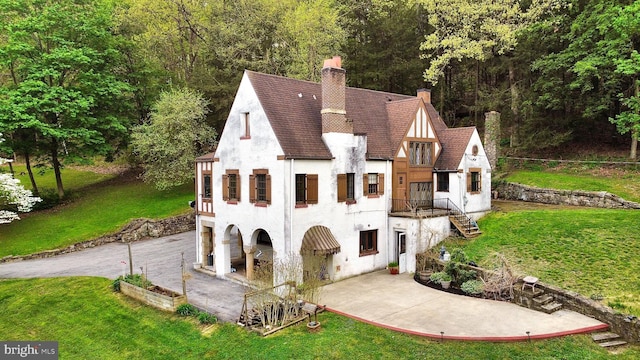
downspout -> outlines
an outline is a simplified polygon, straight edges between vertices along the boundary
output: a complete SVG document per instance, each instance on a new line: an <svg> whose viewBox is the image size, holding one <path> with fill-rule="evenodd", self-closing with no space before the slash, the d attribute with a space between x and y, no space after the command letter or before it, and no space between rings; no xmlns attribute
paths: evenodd
<svg viewBox="0 0 640 360"><path fill-rule="evenodd" d="M386 179L384 186L386 187L385 192L385 197L384 201L385 205L385 219L386 217L385 226L385 231L388 237L392 240L388 242L388 248L394 240L394 234L389 234L389 225L390 219L389 215L390 205L390 193L392 196L393 190L393 179L391 171L390 172L391 166L391 161L387 160L386 164L385 173L385 178ZM392 261L388 259L391 251L389 247L387 253L387 262ZM387 184L391 184L391 186L387 186Z"/></svg>
<svg viewBox="0 0 640 360"><path fill-rule="evenodd" d="M294 159L290 159L290 183L289 190L290 194L289 201L290 212L289 219L289 240L288 253L292 254L292 249L293 223L293 219L295 207L295 174Z"/></svg>

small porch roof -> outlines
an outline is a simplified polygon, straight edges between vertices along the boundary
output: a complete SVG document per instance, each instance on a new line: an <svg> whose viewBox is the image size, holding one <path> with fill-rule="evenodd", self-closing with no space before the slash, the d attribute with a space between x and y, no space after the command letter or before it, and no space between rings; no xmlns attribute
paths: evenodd
<svg viewBox="0 0 640 360"><path fill-rule="evenodd" d="M340 245L331 232L330 229L324 226L318 225L319 226L314 226L307 230L303 238L301 249L300 251L301 255L307 255L320 256L334 254L340 252Z"/></svg>

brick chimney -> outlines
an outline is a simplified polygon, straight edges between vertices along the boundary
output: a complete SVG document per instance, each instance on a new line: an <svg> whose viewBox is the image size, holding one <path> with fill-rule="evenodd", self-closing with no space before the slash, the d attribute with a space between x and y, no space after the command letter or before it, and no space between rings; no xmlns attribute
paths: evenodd
<svg viewBox="0 0 640 360"><path fill-rule="evenodd" d="M431 103L431 91L430 89L422 88L417 90L417 97L422 99L423 100L425 104L427 104Z"/></svg>
<svg viewBox="0 0 640 360"><path fill-rule="evenodd" d="M322 120L322 133L328 133L332 132L339 133L353 133L353 123L346 116L346 97L345 93L346 87L346 71L341 68L341 56L335 56L331 59L324 60L321 83L322 89L322 108L321 112Z"/></svg>

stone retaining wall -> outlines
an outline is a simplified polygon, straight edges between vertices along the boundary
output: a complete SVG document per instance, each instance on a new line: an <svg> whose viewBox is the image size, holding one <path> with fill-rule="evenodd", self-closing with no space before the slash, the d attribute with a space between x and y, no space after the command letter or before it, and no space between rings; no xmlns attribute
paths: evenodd
<svg viewBox="0 0 640 360"><path fill-rule="evenodd" d="M553 296L555 300L563 305L563 308L591 317L609 325L611 331L618 334L629 343L640 343L640 322L638 318L623 314L618 313L614 310L598 301L587 298L575 292L564 290L558 287L538 282L537 281L536 287ZM429 259L427 263L427 267L435 271L440 271L444 268L445 262L434 259ZM483 268L463 265L463 268L474 270L478 273L479 277L485 276L491 271ZM523 286L521 281L513 286L517 288Z"/></svg>
<svg viewBox="0 0 640 360"><path fill-rule="evenodd" d="M542 289L547 293L552 295L556 301L562 304L564 308L596 319L609 325L612 332L616 333L630 343L640 343L640 321L635 317L618 313L609 307L602 304L598 301L587 298L577 293L569 291L550 285L538 282L535 287Z"/></svg>
<svg viewBox="0 0 640 360"><path fill-rule="evenodd" d="M615 209L640 209L640 204L638 203L625 200L616 195L606 192L594 192L582 191L560 190L539 188L515 183L502 182L494 185L494 195L501 199L533 202L558 205L565 205L582 206Z"/></svg>
<svg viewBox="0 0 640 360"><path fill-rule="evenodd" d="M158 220L148 219L135 219L123 227L120 231L94 239L74 244L62 249L49 250L27 255L17 256L7 256L0 259L0 263L40 258L45 258L67 253L78 251L113 242L130 242L170 235L195 230L195 212L192 211L187 214Z"/></svg>

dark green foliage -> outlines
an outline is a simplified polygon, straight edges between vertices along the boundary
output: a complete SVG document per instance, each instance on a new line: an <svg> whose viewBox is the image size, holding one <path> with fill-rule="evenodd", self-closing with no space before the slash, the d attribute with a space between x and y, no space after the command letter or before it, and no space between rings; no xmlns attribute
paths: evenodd
<svg viewBox="0 0 640 360"><path fill-rule="evenodd" d="M215 315L207 313L208 312L199 312L197 316L199 323L205 325L214 324L217 322L217 318Z"/></svg>
<svg viewBox="0 0 640 360"><path fill-rule="evenodd" d="M120 282L123 281L135 286L143 288L146 288L152 285L151 281L147 280L145 276L140 274L135 274L131 275L127 274L125 277L121 276L114 280L112 284L114 291L120 291Z"/></svg>
<svg viewBox="0 0 640 360"><path fill-rule="evenodd" d="M186 304L182 304L177 307L176 311L179 315L186 316L194 316L198 314L198 310L194 305L187 303Z"/></svg>

